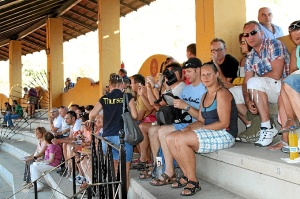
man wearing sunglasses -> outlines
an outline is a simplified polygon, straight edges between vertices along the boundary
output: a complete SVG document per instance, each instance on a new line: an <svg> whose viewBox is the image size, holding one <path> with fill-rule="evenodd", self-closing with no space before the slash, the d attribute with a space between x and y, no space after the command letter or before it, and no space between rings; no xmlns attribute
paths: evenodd
<svg viewBox="0 0 300 199"><path fill-rule="evenodd" d="M272 143L273 138L277 135L278 131L272 123L271 125L269 114L269 108L268 103L277 103L281 87L281 78L286 77L289 73L289 67L290 57L288 52L283 43L275 39L264 38L264 34L260 27L259 23L255 21L249 21L244 25L243 32L244 37L249 46L253 47L253 48L248 55L245 64L245 79L242 88L236 87L230 88L236 91L231 93L233 94L240 114L246 107L253 114L259 114L261 118L261 130L258 132L259 138L255 143L256 146L266 146Z"/></svg>
<svg viewBox="0 0 300 199"><path fill-rule="evenodd" d="M258 20L260 24L262 30L263 30L265 38L276 39L276 38L284 36L282 29L278 26L272 23L273 15L272 11L270 8L266 7L263 7L259 9L258 16Z"/></svg>
<svg viewBox="0 0 300 199"><path fill-rule="evenodd" d="M237 76L237 74L239 63L236 58L228 54L226 54L226 46L225 41L219 38L214 38L211 42L210 46L211 50L211 58L215 65L219 66L222 72L226 79L226 81L232 83L233 81Z"/></svg>

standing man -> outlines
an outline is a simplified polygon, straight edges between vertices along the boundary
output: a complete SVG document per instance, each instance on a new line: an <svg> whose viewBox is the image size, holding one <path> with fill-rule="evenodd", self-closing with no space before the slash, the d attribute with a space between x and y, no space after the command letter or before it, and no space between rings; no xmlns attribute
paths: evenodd
<svg viewBox="0 0 300 199"><path fill-rule="evenodd" d="M228 54L226 54L226 46L225 41L219 38L214 38L211 42L210 46L211 50L211 58L215 65L220 67L221 70L227 81L228 82L232 83L235 78L237 77L237 73L239 65L239 63L236 58Z"/></svg>
<svg viewBox="0 0 300 199"><path fill-rule="evenodd" d="M270 8L266 7L263 7L259 9L258 14L258 20L261 28L264 34L264 36L265 38L276 39L276 38L284 36L282 29L278 26L272 23L273 15L272 11Z"/></svg>
<svg viewBox="0 0 300 199"><path fill-rule="evenodd" d="M258 22L254 21L249 21L244 25L243 32L245 38L249 46L253 47L253 48L248 55L245 64L245 79L241 89L240 87L234 87L230 89L234 97L237 104L242 104L237 108L240 109L244 106L253 114L259 114L261 119L261 130L258 132L259 136L259 140L255 142L255 146L267 146L272 143L273 138L277 135L278 131L272 123L271 125L269 114L269 107L268 103L277 103L281 87L281 78L286 77L289 73L289 66L290 58L287 50L283 43L275 39L264 38L264 34Z"/></svg>

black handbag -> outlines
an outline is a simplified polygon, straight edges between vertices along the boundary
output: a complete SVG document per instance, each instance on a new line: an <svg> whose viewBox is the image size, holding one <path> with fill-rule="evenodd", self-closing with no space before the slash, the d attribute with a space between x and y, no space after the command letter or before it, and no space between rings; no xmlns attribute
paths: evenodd
<svg viewBox="0 0 300 199"><path fill-rule="evenodd" d="M132 117L130 111L128 107L128 95L129 94L125 93L123 95L123 112L122 116L124 123L125 140L128 144L132 145L136 145L143 141L144 137L138 125L134 119Z"/></svg>

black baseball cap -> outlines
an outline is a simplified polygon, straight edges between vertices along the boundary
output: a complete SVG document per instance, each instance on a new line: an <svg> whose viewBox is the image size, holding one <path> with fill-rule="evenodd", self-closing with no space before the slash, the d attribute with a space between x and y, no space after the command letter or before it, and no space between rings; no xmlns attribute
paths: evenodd
<svg viewBox="0 0 300 199"><path fill-rule="evenodd" d="M202 63L200 59L196 58L190 58L183 64L182 69L191 68L197 68L202 66Z"/></svg>

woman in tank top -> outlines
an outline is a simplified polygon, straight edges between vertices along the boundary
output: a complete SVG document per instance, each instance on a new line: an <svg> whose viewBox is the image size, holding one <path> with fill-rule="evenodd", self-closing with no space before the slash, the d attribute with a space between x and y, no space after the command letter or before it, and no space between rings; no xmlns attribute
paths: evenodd
<svg viewBox="0 0 300 199"><path fill-rule="evenodd" d="M204 64L201 68L201 77L202 83L207 87L207 93L203 96L199 111L198 121L193 123L181 131L174 132L168 135L167 142L170 152L179 165L184 175L181 179L172 185L173 188L185 187L184 188L180 195L187 196L194 195L196 192L201 190L196 174L196 162L195 153L209 153L228 148L233 146L238 132L237 125L238 114L234 99L231 93L225 88L223 86L218 79L219 73L215 65L212 62Z"/></svg>

